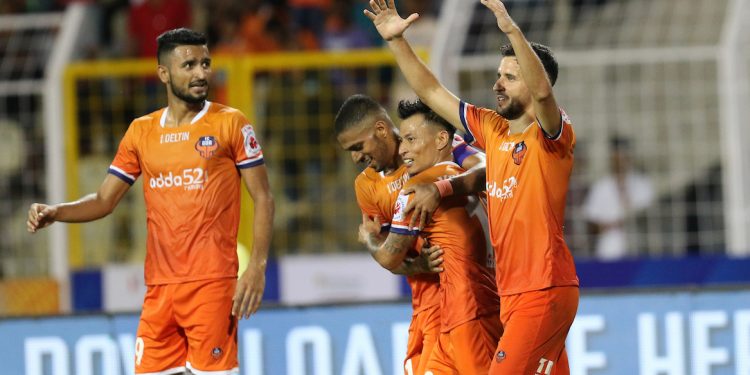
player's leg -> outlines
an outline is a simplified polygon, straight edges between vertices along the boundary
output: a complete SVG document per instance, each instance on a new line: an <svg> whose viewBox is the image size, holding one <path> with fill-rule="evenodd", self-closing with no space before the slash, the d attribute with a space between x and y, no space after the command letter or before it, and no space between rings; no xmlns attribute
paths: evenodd
<svg viewBox="0 0 750 375"><path fill-rule="evenodd" d="M404 375L414 375L421 359L422 347L423 340L422 331L419 326L420 322L417 315L413 316L413 317L409 327L408 336L406 356L404 360Z"/></svg>
<svg viewBox="0 0 750 375"><path fill-rule="evenodd" d="M438 342L440 335L440 309L438 304L417 314L419 321L419 328L421 332L422 341L421 342L422 349L419 362L414 368L414 374L424 374L432 353Z"/></svg>
<svg viewBox="0 0 750 375"><path fill-rule="evenodd" d="M570 368L567 353L565 347L563 347L563 350L558 358L557 363L553 366L552 375L570 375Z"/></svg>
<svg viewBox="0 0 750 375"><path fill-rule="evenodd" d="M450 331L446 333L441 333L430 354L430 356L426 363L424 370L421 374L428 375L457 375L459 374L454 364L454 356L455 358L454 348L451 342L451 338Z"/></svg>
<svg viewBox="0 0 750 375"><path fill-rule="evenodd" d="M149 374L154 373L165 374L182 374L185 370L185 363L187 356L187 343L183 332L176 323L172 306L172 302L173 285L161 285L157 286L149 286L145 296L137 332L135 351L135 374Z"/></svg>
<svg viewBox="0 0 750 375"><path fill-rule="evenodd" d="M237 319L231 315L232 299L236 284L236 279L225 278L225 279L206 280L179 284L179 290L174 299L176 322L184 328L188 343L188 349L186 367L196 373L206 372L224 375L239 374L237 339Z"/></svg>
<svg viewBox="0 0 750 375"><path fill-rule="evenodd" d="M502 314L504 326L504 333L498 344L490 370L491 375L513 375L520 374L551 375L554 368L557 374L568 374L567 361L560 362L567 334L576 314L578 303L578 287L556 287L543 290L529 292L511 296L502 296Z"/></svg>
<svg viewBox="0 0 750 375"><path fill-rule="evenodd" d="M488 373L495 349L502 334L502 330L498 314L494 313L473 320L457 327L452 330L450 334L454 357L453 358L455 367L459 374L473 374L482 375Z"/></svg>

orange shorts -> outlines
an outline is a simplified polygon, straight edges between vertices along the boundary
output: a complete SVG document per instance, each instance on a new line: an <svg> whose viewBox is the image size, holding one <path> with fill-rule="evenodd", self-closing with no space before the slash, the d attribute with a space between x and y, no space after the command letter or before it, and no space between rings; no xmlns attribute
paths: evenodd
<svg viewBox="0 0 750 375"><path fill-rule="evenodd" d="M238 373L237 336L237 319L231 315L232 299L236 284L236 279L227 278L171 284L148 286L137 332L135 355L135 374L182 374L186 369L209 372L213 374L231 374Z"/></svg>
<svg viewBox="0 0 750 375"><path fill-rule="evenodd" d="M460 325L447 332L441 333L437 344L433 349L424 374L443 375L464 374L483 375L488 373L496 345L503 332L497 312L470 321Z"/></svg>
<svg viewBox="0 0 750 375"><path fill-rule="evenodd" d="M501 297L501 319L503 323L504 333L497 346L490 370L491 375L566 375L570 373L565 348L565 340L577 312L579 297L579 288L575 286L556 287Z"/></svg>
<svg viewBox="0 0 750 375"><path fill-rule="evenodd" d="M409 330L406 357L404 363L404 371L405 375L422 375L427 364L427 360L431 353L440 333L440 312L439 303L413 315Z"/></svg>

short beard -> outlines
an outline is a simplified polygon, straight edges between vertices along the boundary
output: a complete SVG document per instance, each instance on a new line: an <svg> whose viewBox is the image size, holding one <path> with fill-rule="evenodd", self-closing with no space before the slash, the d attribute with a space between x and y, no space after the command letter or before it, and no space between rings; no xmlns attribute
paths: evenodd
<svg viewBox="0 0 750 375"><path fill-rule="evenodd" d="M206 100L208 92L208 88L205 94L197 96L193 96L186 90L184 91L174 85L172 81L170 81L170 86L173 93L176 97L185 102L191 104L199 104Z"/></svg>
<svg viewBox="0 0 750 375"><path fill-rule="evenodd" d="M503 117L509 120L514 120L520 118L524 113L524 109L518 102L512 101L505 109L501 109L498 105L497 113Z"/></svg>

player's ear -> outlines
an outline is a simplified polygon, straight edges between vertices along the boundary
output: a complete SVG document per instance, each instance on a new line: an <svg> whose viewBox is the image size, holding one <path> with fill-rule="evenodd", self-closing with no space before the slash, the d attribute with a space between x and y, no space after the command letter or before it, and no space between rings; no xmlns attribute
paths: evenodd
<svg viewBox="0 0 750 375"><path fill-rule="evenodd" d="M375 128L374 128L376 136L380 137L381 138L387 138L388 136L388 130L389 126L383 120L379 120L375 122Z"/></svg>
<svg viewBox="0 0 750 375"><path fill-rule="evenodd" d="M166 84L169 82L170 78L169 71L165 65L159 64L157 68L157 74L159 78L162 83Z"/></svg>
<svg viewBox="0 0 750 375"><path fill-rule="evenodd" d="M436 144L438 150L442 150L452 144L452 139L449 133L445 130L442 130L437 133L435 138Z"/></svg>

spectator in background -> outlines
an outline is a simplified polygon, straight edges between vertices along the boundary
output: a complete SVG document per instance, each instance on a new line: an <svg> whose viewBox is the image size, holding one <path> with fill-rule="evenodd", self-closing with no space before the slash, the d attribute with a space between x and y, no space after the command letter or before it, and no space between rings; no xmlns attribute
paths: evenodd
<svg viewBox="0 0 750 375"><path fill-rule="evenodd" d="M0 2L0 14L14 14L21 13L25 11L25 1L21 0L4 0Z"/></svg>
<svg viewBox="0 0 750 375"><path fill-rule="evenodd" d="M226 54L241 54L271 52L283 50L283 41L276 30L279 23L278 15L273 7L260 1L252 1L244 5L232 7L223 10L219 16L213 18L211 27L217 34L215 50L217 55Z"/></svg>
<svg viewBox="0 0 750 375"><path fill-rule="evenodd" d="M184 27L191 27L192 21L192 13L190 2L186 0L132 0L129 13L128 27L131 38L130 54L135 57L153 58L157 53L156 40L158 36L168 30Z"/></svg>
<svg viewBox="0 0 750 375"><path fill-rule="evenodd" d="M299 49L304 50L316 50L320 48L320 39L322 38L325 26L326 13L332 4L332 0L289 0L288 4L290 7L292 26Z"/></svg>
<svg viewBox="0 0 750 375"><path fill-rule="evenodd" d="M353 0L334 0L333 6L328 11L326 19L325 27L321 42L323 49L330 50L345 50L365 48L369 47L373 45L367 33L355 23L353 23L351 15L353 7Z"/></svg>
<svg viewBox="0 0 750 375"><path fill-rule="evenodd" d="M418 13L420 16L420 21L412 25L405 33L406 36L413 47L427 49L431 47L433 38L436 32L437 22L437 15L433 8L433 1L429 0L408 0L403 2L404 14Z"/></svg>
<svg viewBox="0 0 750 375"><path fill-rule="evenodd" d="M629 248L627 233L627 222L635 213L648 207L654 201L655 193L651 180L645 175L635 169L631 161L631 148L630 141L624 138L616 136L610 139L610 174L600 179L593 184L584 202L583 212L596 239L594 249L596 258L605 261L611 261L620 259L632 254L635 249Z"/></svg>

